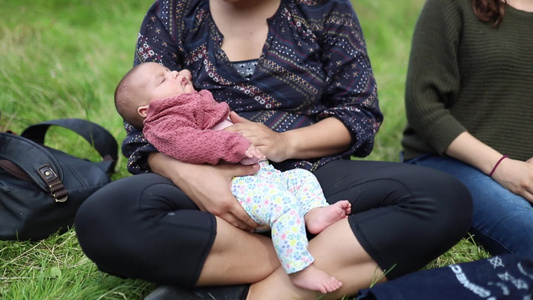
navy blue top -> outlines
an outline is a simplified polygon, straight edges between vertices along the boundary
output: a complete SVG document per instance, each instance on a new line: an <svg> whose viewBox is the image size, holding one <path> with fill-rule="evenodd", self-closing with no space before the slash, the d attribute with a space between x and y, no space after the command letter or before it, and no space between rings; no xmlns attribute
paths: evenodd
<svg viewBox="0 0 533 300"><path fill-rule="evenodd" d="M189 69L192 73L194 85L197 90L206 89L212 92L216 101L225 101L240 115L252 121L262 123L276 131L281 132L310 125L322 119L333 116L343 122L350 132L352 140L349 149L342 153L317 159L301 160L290 160L273 165L282 170L298 167L313 171L328 161L368 155L373 148L374 138L383 119L378 103L376 82L372 72L361 27L349 0L282 0L279 9L268 21L268 36L252 76L248 78L242 76L228 59L221 47L223 37L211 17L208 0L166 0L155 2L147 13L139 33L134 64L151 61L160 63L172 70ZM141 132L125 123L128 135L123 143L123 153L129 159L128 170L133 174L150 171L146 160L149 153L157 150L146 141Z"/></svg>

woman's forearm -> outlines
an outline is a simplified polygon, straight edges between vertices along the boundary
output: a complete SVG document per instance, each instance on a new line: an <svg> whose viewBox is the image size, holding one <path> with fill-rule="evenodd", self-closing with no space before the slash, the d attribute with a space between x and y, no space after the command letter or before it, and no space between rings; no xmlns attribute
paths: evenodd
<svg viewBox="0 0 533 300"><path fill-rule="evenodd" d="M483 143L465 131L453 141L445 152L446 154L471 165L477 168L484 173L490 176L505 188L533 203L533 161L529 160L525 162L511 158L503 159L503 155L494 149Z"/></svg>
<svg viewBox="0 0 533 300"><path fill-rule="evenodd" d="M282 133L283 138L287 141L286 159L305 159L322 157L339 153L349 148L351 141L351 136L349 131L341 121L333 117L329 117L313 125L289 131Z"/></svg>
<svg viewBox="0 0 533 300"><path fill-rule="evenodd" d="M502 156L502 154L479 140L467 132L463 132L454 140L446 150L445 153L450 156L475 167L484 173L488 175Z"/></svg>
<svg viewBox="0 0 533 300"><path fill-rule="evenodd" d="M333 117L326 118L312 125L279 133L262 124L250 121L243 118L232 112L230 115L231 119L235 124L226 128L225 130L240 133L263 153L271 161L278 162L290 159L302 159L317 158L340 153L349 148L352 141L350 132L344 124L339 120Z"/></svg>
<svg viewBox="0 0 533 300"><path fill-rule="evenodd" d="M259 167L257 164L248 166L237 164L223 164L214 166L207 164L193 164L182 162L160 153L152 153L147 160L153 172L170 179L177 186L197 205L200 210L209 212L220 217L234 226L249 231L258 226L248 215L241 205L237 202L230 189L230 183L232 179L237 176L244 176L253 174L258 171Z"/></svg>
<svg viewBox="0 0 533 300"><path fill-rule="evenodd" d="M152 172L156 173L171 180L178 186L179 177L178 174L179 166L184 163L177 160L171 158L161 153L157 152L149 153L148 159L148 163Z"/></svg>

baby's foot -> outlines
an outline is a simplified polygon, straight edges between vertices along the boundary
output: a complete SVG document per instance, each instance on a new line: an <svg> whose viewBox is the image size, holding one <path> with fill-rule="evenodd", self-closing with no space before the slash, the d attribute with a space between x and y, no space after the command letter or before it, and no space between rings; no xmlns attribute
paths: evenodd
<svg viewBox="0 0 533 300"><path fill-rule="evenodd" d="M342 286L342 282L317 267L311 265L303 270L292 274L288 274L293 284L298 287L310 290L319 291L324 294L334 291L338 289Z"/></svg>
<svg viewBox="0 0 533 300"><path fill-rule="evenodd" d="M320 207L312 209L304 216L306 225L308 231L313 234L317 234L321 232L326 228L332 224L344 218L351 213L351 203L346 200L342 200L328 206Z"/></svg>

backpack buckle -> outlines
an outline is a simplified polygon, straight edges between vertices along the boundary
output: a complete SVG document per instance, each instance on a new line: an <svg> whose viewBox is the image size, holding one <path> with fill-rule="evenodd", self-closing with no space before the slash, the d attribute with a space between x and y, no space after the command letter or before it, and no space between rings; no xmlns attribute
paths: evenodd
<svg viewBox="0 0 533 300"><path fill-rule="evenodd" d="M38 169L38 173L45 182L49 189L50 194L55 202L65 202L68 198L68 192L54 170L48 165L43 165Z"/></svg>

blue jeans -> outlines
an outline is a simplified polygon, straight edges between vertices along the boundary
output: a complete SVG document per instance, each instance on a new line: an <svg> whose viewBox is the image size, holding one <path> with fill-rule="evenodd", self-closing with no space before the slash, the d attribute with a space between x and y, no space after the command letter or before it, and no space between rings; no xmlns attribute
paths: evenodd
<svg viewBox="0 0 533 300"><path fill-rule="evenodd" d="M474 239L493 255L511 253L523 255L533 259L533 207L526 199L511 192L502 186L490 177L473 167L450 157L443 157L429 154L420 156L405 162L411 164L420 165L438 169L458 178L469 190L473 199L473 220L470 232L474 235Z"/></svg>

